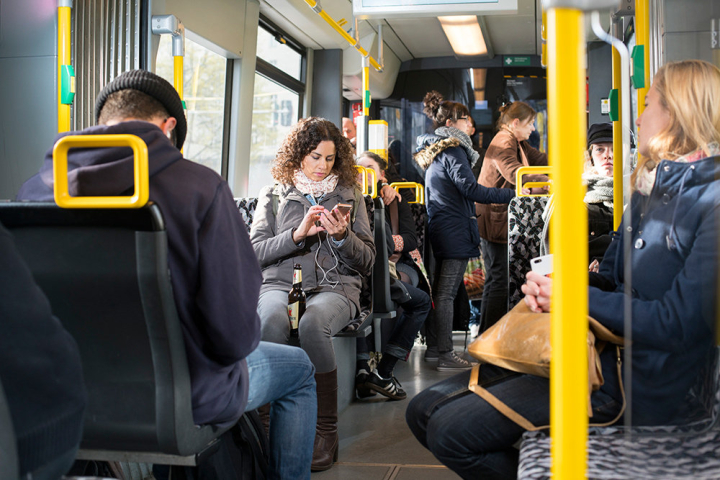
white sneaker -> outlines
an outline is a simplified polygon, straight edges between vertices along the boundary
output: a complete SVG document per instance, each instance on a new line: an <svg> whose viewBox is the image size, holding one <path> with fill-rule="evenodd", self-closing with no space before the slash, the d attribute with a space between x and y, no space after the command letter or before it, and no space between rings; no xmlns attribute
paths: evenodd
<svg viewBox="0 0 720 480"><path fill-rule="evenodd" d="M480 326L480 324L474 324L470 325L470 335L471 339L475 339L479 334Z"/></svg>

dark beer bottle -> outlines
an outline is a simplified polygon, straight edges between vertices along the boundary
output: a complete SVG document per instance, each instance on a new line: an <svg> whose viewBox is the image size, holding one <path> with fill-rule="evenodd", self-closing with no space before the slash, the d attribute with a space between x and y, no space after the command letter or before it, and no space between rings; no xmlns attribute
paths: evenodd
<svg viewBox="0 0 720 480"><path fill-rule="evenodd" d="M297 336L299 322L305 311L306 305L306 295L302 288L302 268L300 264L294 264L293 271L293 285L288 295L288 312L291 332L291 336Z"/></svg>

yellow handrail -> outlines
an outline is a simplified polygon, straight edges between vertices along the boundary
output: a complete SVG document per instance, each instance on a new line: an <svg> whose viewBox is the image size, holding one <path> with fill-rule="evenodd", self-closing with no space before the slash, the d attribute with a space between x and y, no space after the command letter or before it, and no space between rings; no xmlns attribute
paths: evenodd
<svg viewBox="0 0 720 480"><path fill-rule="evenodd" d="M67 1L58 3L62 4L68 4L71 6L58 6L58 35L57 84L58 132L65 132L70 131L71 110L69 103L63 103L62 98L63 87L71 89L74 93L74 85L66 85L63 81L63 76L62 71L64 66L70 65L71 61L71 18L72 2ZM66 81L74 81L68 78Z"/></svg>
<svg viewBox="0 0 720 480"><path fill-rule="evenodd" d="M370 195L373 199L377 197L377 179L376 172L372 168L368 168L361 165L356 165L356 169L357 169L359 173L361 178L362 190L363 195ZM372 180L368 182L368 175L370 175Z"/></svg>
<svg viewBox="0 0 720 480"><path fill-rule="evenodd" d="M553 181L543 182L528 182L522 185L522 179L523 175L532 174L545 174L547 175L552 174L553 169L549 166L522 166L516 172L516 196L523 197L536 197L549 196L550 192L543 194L521 194L522 187L529 188L551 187Z"/></svg>
<svg viewBox="0 0 720 480"><path fill-rule="evenodd" d="M368 58L370 63L378 72L382 72L383 68L360 44L353 38L331 17L327 14L319 3L319 1L313 0L304 0L308 5L335 30L352 46L356 48L362 56Z"/></svg>
<svg viewBox="0 0 720 480"><path fill-rule="evenodd" d="M149 194L148 152L146 143L138 136L126 134L118 135L99 135L65 136L56 143L53 149L53 158L54 164L53 173L55 202L62 208L140 208L148 202ZM69 194L68 183L68 162L67 155L70 148L85 148L116 147L119 146L127 146L132 148L134 157L134 191L132 196L112 196L104 197L92 196L74 197Z"/></svg>
<svg viewBox="0 0 720 480"><path fill-rule="evenodd" d="M613 156L614 160L613 181L613 219L614 231L619 228L622 219L623 207L623 161L624 157L623 152L622 129L622 114L623 96L630 93L622 90L621 86L622 80L621 59L620 54L615 47L612 50L612 88L618 92L617 105L617 120L613 122ZM620 162L616 161L620 158Z"/></svg>
<svg viewBox="0 0 720 480"><path fill-rule="evenodd" d="M587 210L583 201L585 188L580 181L583 168L581 160L586 141L585 88L585 41L583 13L576 9L556 7L548 9L548 111L549 157L555 180L555 210L551 224L550 251L563 253L554 257L554 280L552 293L551 330L552 357L550 377L552 478L562 480L575 480L585 478L587 458L586 448L588 419L587 412L588 393L587 388L587 321L577 321L586 317L588 308L587 242L577 242L577 225L587 225Z"/></svg>
<svg viewBox="0 0 720 480"><path fill-rule="evenodd" d="M415 200L407 203L412 203L425 204L424 185L414 182L394 182L390 184L390 187L399 192L401 188L415 188Z"/></svg>
<svg viewBox="0 0 720 480"><path fill-rule="evenodd" d="M649 0L636 0L635 5L636 44L644 47L643 56L644 87L637 90L637 113L638 117L643 113L645 106L645 97L650 87L649 74L649 55L650 45L649 36L650 32L649 19Z"/></svg>
<svg viewBox="0 0 720 480"><path fill-rule="evenodd" d="M356 169L359 173L359 175L361 179L361 187L363 195L367 195L368 193L367 178L366 170L365 172L366 168L360 165L356 165Z"/></svg>

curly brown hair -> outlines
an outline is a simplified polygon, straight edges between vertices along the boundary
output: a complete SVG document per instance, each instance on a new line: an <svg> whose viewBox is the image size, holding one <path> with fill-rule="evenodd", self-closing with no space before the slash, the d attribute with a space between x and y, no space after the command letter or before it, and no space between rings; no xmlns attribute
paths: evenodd
<svg viewBox="0 0 720 480"><path fill-rule="evenodd" d="M335 161L331 172L339 176L339 184L348 187L359 187L355 165L353 147L349 139L343 136L339 128L327 119L315 117L300 119L283 141L278 151L271 170L271 174L276 181L288 185L294 184L293 176L296 170L301 169L301 162L308 155L323 141L333 141L336 152Z"/></svg>

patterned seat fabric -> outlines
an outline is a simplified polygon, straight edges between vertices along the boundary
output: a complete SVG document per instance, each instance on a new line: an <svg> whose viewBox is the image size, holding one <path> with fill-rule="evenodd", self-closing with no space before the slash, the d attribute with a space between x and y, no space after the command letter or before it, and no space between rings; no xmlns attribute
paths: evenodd
<svg viewBox="0 0 720 480"><path fill-rule="evenodd" d="M527 272L531 270L530 263L531 259L539 256L542 230L544 225L542 214L549 197L515 197L510 202L508 212L508 252L509 280L508 291L509 307L513 308L523 297L520 287L524 283Z"/></svg>
<svg viewBox="0 0 720 480"><path fill-rule="evenodd" d="M635 427L629 430L624 427L590 428L587 446L588 455L587 478L592 479L720 479L720 396L720 364L718 360L720 351L716 348L714 361L708 366L707 371L700 374L698 385L688 394L688 402L699 408L691 417L697 420L680 425ZM537 480L550 478L550 438L543 432L526 432L523 436L518 473L518 480Z"/></svg>
<svg viewBox="0 0 720 480"><path fill-rule="evenodd" d="M250 231L252 222L254 217L254 213L257 206L258 201L258 197L238 197L240 198L235 198L235 202L238 209L242 216L247 228L248 234Z"/></svg>
<svg viewBox="0 0 720 480"><path fill-rule="evenodd" d="M415 229L417 238L418 246L417 248L419 252L424 253L425 233L427 217L426 207L422 204L413 203L408 205L410 205L415 224Z"/></svg>

